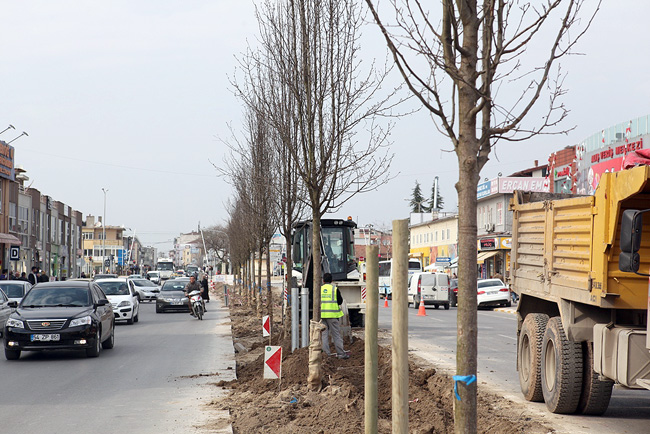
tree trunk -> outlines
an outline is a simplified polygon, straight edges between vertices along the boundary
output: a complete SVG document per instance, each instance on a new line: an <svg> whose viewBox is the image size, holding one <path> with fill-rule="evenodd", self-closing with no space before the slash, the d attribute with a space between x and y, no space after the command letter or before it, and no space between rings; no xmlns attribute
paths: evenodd
<svg viewBox="0 0 650 434"><path fill-rule="evenodd" d="M273 323L273 302L271 281L271 277L270 252L270 243L267 242L266 272L267 276L267 310L269 317L269 321L271 333L270 339L272 337Z"/></svg>
<svg viewBox="0 0 650 434"><path fill-rule="evenodd" d="M312 218L313 225L312 228L312 258L313 262L312 266L313 272L312 290L313 296L313 320L310 324L310 337L317 333L322 333L322 326L319 322L320 318L321 305L320 289L322 281L321 258L320 245L320 216L318 210L313 209ZM322 347L318 347L314 345L309 345L309 361L310 359L308 378L308 385L313 390L320 390L321 379L322 351Z"/></svg>
<svg viewBox="0 0 650 434"><path fill-rule="evenodd" d="M263 250L262 243L260 242L258 249L259 260L258 261L258 278L256 291L257 299L257 305L256 303L257 311L257 315L261 320L262 314L262 270L263 260L262 262Z"/></svg>

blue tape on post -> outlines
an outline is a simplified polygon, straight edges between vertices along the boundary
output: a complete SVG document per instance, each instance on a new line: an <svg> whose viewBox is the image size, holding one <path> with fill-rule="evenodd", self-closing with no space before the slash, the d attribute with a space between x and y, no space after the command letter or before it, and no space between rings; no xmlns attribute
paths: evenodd
<svg viewBox="0 0 650 434"><path fill-rule="evenodd" d="M458 382L461 382L467 384L465 385L469 385L476 381L476 376L474 375L460 376L462 375L455 375L454 377L453 375L454 387L454 391L457 401L461 401L460 395L458 393L457 386Z"/></svg>

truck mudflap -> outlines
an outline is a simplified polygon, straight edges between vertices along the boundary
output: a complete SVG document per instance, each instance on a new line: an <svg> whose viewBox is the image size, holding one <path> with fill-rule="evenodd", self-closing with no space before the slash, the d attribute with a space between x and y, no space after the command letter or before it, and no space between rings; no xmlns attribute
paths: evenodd
<svg viewBox="0 0 650 434"><path fill-rule="evenodd" d="M629 388L645 388L650 389L650 354L646 348L646 330L632 327L613 326L606 324L595 324L594 329L594 371Z"/></svg>

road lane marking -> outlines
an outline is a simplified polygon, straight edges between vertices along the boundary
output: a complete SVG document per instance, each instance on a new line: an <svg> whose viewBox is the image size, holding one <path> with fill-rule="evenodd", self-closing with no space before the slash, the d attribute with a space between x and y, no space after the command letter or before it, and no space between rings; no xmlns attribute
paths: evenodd
<svg viewBox="0 0 650 434"><path fill-rule="evenodd" d="M516 341L517 339L510 336L503 335L499 334L498 336L499 336L509 339L514 340Z"/></svg>

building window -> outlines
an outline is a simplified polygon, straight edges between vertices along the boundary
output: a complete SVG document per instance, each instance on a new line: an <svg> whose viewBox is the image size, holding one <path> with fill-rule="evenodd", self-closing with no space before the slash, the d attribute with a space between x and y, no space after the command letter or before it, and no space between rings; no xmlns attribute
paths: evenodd
<svg viewBox="0 0 650 434"><path fill-rule="evenodd" d="M18 206L18 232L24 234L28 234L29 230L29 209L26 207Z"/></svg>
<svg viewBox="0 0 650 434"><path fill-rule="evenodd" d="M93 234L90 232L84 232L82 236L84 240L92 240L93 238Z"/></svg>
<svg viewBox="0 0 650 434"><path fill-rule="evenodd" d="M497 223L498 225L502 225L503 223L503 204L504 203L501 202L497 203Z"/></svg>
<svg viewBox="0 0 650 434"><path fill-rule="evenodd" d="M447 240L451 239L450 238L450 229L447 229Z"/></svg>
<svg viewBox="0 0 650 434"><path fill-rule="evenodd" d="M17 222L16 211L17 208L15 203L9 203L9 231L12 232L18 232Z"/></svg>

